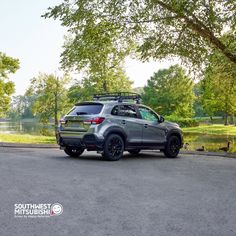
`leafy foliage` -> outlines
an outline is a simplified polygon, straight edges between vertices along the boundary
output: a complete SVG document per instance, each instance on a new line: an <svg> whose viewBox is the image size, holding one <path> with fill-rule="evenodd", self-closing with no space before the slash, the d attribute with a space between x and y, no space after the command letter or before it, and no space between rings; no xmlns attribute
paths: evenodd
<svg viewBox="0 0 236 236"><path fill-rule="evenodd" d="M67 3L58 7L53 10L54 17L60 17L63 25L68 27L68 32L69 32L64 45L64 50L61 56L62 58L61 63L63 68L67 70L74 70L85 73L85 77L82 83L84 87L88 87L87 84L94 86L93 90L98 91L109 92L113 91L117 84L121 85L124 84L124 87L128 86L128 90L131 83L125 75L124 73L123 66L125 56L129 54L132 48L132 42L127 39L125 44L120 42L120 33L115 24L104 19L98 20L91 10L86 8L86 1L81 1L70 5Z"/></svg>
<svg viewBox="0 0 236 236"><path fill-rule="evenodd" d="M195 127L199 126L199 120L195 118L183 118L178 116L172 115L168 116L167 116L164 118L168 121L174 122L180 125L180 127Z"/></svg>
<svg viewBox="0 0 236 236"><path fill-rule="evenodd" d="M196 98L194 101L193 107L194 111L196 117L204 117L208 115L204 111L202 102L201 97L202 90L201 86L201 82L198 82L194 84L193 91Z"/></svg>
<svg viewBox="0 0 236 236"><path fill-rule="evenodd" d="M8 113L7 113L9 118L13 120L18 120L26 118L34 118L33 112L32 109L35 97L36 96L30 95L29 96L27 91L24 95L21 95L13 96L11 103L11 107Z"/></svg>
<svg viewBox="0 0 236 236"><path fill-rule="evenodd" d="M116 71L111 71L107 72L106 87L106 89L104 89L104 81L99 78L101 77L97 76L91 76L87 78L83 78L82 81L78 81L69 88L68 92L68 96L70 103L75 103L79 101L91 100L92 99L92 95L96 93L103 93L107 91L112 92L127 91L131 91L132 89L131 87L132 81L129 80L122 69L116 69Z"/></svg>
<svg viewBox="0 0 236 236"><path fill-rule="evenodd" d="M203 107L206 113L211 116L220 111L224 111L225 120L225 124L228 124L228 115L232 115L236 114L236 80L235 82L236 74L236 68L235 64L230 61L225 59L222 55L216 52L210 57L210 64L207 69L205 74L205 78L201 82L201 92L202 90L201 98L203 105ZM227 38L232 36L226 36L226 41Z"/></svg>
<svg viewBox="0 0 236 236"><path fill-rule="evenodd" d="M37 115L42 123L48 123L49 119L53 117L56 125L58 124L58 121L60 114L61 116L67 107L66 85L68 84L69 78L65 76L60 78L51 74L44 74L40 73L37 77L31 79L31 85L29 89L28 94L32 95L36 95L35 100L33 107L33 111L35 115Z"/></svg>
<svg viewBox="0 0 236 236"><path fill-rule="evenodd" d="M5 55L4 53L0 52L0 116L4 116L9 109L10 101L10 97L14 92L14 83L8 79L9 74L14 73L19 69L19 60Z"/></svg>
<svg viewBox="0 0 236 236"><path fill-rule="evenodd" d="M226 30L235 33L236 19L236 2L233 0L221 1L223 0L164 0L124 0L120 1L114 0L65 0L62 4L49 8L44 17L52 17L61 21L63 26L68 27L70 32L79 36L74 39L81 43L82 41L82 47L86 48L87 35L91 39L96 41L101 37L101 41L108 44L112 42L115 45L121 45L117 48L124 48L131 43L135 42L142 57L145 60L151 57L159 59L175 56L179 57L184 61L199 65L206 61L213 50L216 50L227 58L236 65L236 51L231 49L232 40L228 43L223 42L221 37ZM101 35L101 32L109 36L104 39ZM65 54L69 53L66 47ZM73 55L74 60L79 58ZM83 49L86 55L87 50ZM88 33L84 34L85 30ZM100 47L103 47L103 42Z"/></svg>
<svg viewBox="0 0 236 236"><path fill-rule="evenodd" d="M143 102L150 106L154 109L159 113L165 115L173 115L181 117L190 117L193 115L193 111L192 107L194 99L193 88L193 81L185 75L185 73L183 69L177 65L176 65L166 69L160 70L156 73L148 80L148 84L144 87Z"/></svg>

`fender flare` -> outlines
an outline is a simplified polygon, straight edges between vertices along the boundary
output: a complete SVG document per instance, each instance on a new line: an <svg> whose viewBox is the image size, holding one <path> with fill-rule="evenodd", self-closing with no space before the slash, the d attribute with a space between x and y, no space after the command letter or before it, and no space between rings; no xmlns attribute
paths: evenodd
<svg viewBox="0 0 236 236"><path fill-rule="evenodd" d="M103 137L104 135L104 139L106 139L107 136L111 134L117 134L121 135L124 140L124 142L126 142L127 136L127 135L124 130L124 129L118 126L113 126L111 127L110 127L105 131Z"/></svg>
<svg viewBox="0 0 236 236"><path fill-rule="evenodd" d="M177 129L172 129L174 130L170 130L167 135L166 140L168 140L170 136L176 135L174 136L176 136L180 139L181 145L182 148L183 144L183 135L181 131Z"/></svg>

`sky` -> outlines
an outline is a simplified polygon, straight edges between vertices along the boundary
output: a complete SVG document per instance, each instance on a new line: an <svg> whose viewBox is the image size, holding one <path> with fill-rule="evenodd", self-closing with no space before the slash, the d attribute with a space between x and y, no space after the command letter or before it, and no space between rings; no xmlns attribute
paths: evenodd
<svg viewBox="0 0 236 236"><path fill-rule="evenodd" d="M42 0L38 1L28 0L0 0L0 51L5 53L9 56L20 59L20 69L15 74L10 76L10 79L15 83L16 95L22 94L23 95L30 83L30 79L38 75L39 72L60 74L60 55L62 51L63 40L66 33L66 28L62 27L59 22L51 19L45 19L40 16L44 14L48 7L56 5L62 2L62 0ZM160 68L167 68L171 63L167 61L161 62L156 62L152 61L144 63L128 58L125 64L126 73L133 82L133 87L144 86L152 74Z"/></svg>

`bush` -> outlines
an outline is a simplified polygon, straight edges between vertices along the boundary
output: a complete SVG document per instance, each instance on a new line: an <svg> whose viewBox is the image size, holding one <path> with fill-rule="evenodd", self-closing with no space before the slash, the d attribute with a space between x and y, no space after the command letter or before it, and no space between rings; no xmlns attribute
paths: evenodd
<svg viewBox="0 0 236 236"><path fill-rule="evenodd" d="M178 124L182 127L194 127L199 126L199 120L194 118L182 118L172 115L168 116L167 117L166 115L165 120L168 121L174 122Z"/></svg>

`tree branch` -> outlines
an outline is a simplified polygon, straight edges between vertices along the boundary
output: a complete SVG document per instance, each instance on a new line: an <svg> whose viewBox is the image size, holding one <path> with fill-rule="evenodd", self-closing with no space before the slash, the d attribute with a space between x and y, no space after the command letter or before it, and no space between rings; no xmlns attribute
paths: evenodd
<svg viewBox="0 0 236 236"><path fill-rule="evenodd" d="M159 0L154 1L159 5L165 9L169 10L170 12L174 13L181 18L183 18L185 21L190 27L190 28L201 36L206 40L211 43L214 47L218 49L231 61L235 64L236 64L236 55L228 51L228 50L224 44L214 35L214 33L207 28L193 13L192 16L194 20L191 19L187 16L183 14L178 12L171 6Z"/></svg>

